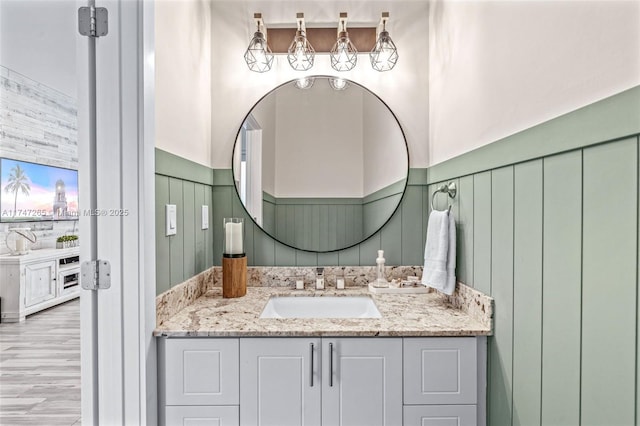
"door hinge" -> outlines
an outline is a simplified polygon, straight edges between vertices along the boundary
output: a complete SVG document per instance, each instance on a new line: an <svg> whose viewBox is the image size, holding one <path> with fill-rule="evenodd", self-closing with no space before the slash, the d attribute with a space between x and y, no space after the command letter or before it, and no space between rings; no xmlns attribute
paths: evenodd
<svg viewBox="0 0 640 426"><path fill-rule="evenodd" d="M110 262L105 260L99 260L95 261L86 261L81 264L81 285L83 289L90 290L101 290L110 288L111 284L111 271Z"/></svg>
<svg viewBox="0 0 640 426"><path fill-rule="evenodd" d="M89 37L100 37L108 34L108 12L106 8L102 7L89 6L87 7L82 7L78 9L78 29L80 34Z"/></svg>

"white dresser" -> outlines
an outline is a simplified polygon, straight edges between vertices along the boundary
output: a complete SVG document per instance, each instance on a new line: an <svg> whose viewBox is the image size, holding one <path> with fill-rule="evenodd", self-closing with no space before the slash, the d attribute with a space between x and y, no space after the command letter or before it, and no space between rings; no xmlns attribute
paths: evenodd
<svg viewBox="0 0 640 426"><path fill-rule="evenodd" d="M80 275L79 247L64 249L46 249L34 250L23 256L4 255L0 256L0 306L2 322L16 322L25 320L25 316L78 297L80 293L79 279Z"/></svg>

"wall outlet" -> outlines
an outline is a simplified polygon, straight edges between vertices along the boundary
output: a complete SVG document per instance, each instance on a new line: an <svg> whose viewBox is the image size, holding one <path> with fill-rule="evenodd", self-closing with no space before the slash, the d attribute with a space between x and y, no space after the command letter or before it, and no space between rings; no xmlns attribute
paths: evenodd
<svg viewBox="0 0 640 426"><path fill-rule="evenodd" d="M204 230L209 229L209 206L207 205L203 205L201 206L202 222L202 228L200 229Z"/></svg>
<svg viewBox="0 0 640 426"><path fill-rule="evenodd" d="M166 215L165 214L166 220L166 236L176 235L177 231L177 209L176 205L171 204L167 204L165 209Z"/></svg>

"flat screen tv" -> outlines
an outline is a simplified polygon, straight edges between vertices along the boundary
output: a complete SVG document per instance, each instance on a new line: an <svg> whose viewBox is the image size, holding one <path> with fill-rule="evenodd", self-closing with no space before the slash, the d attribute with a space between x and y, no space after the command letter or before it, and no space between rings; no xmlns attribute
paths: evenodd
<svg viewBox="0 0 640 426"><path fill-rule="evenodd" d="M4 158L0 158L0 222L13 222L63 220L78 220L78 172L75 170Z"/></svg>

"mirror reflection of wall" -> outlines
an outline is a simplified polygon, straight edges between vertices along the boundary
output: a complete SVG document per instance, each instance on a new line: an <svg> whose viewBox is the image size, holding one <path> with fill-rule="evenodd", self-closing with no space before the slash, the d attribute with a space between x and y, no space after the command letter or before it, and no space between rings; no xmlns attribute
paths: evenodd
<svg viewBox="0 0 640 426"><path fill-rule="evenodd" d="M310 89L302 90L289 83L278 88L266 96L252 109L239 132L234 151L233 170L239 196L254 221L277 240L299 249L314 251L331 251L345 248L358 243L375 233L390 217L398 206L405 187L408 170L408 155L403 133L396 119L386 105L370 92L355 84L350 84L347 90L336 91L330 87L326 78L318 77ZM263 201L259 207L258 197Z"/></svg>

